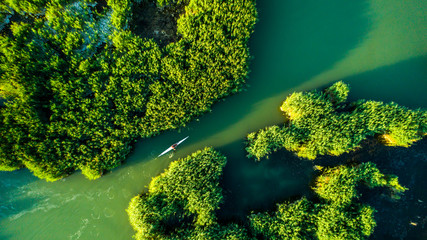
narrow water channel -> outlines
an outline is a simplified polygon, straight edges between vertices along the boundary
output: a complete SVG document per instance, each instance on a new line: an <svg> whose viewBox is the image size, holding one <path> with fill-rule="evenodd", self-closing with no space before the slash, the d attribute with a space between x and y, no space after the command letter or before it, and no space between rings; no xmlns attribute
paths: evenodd
<svg viewBox="0 0 427 240"><path fill-rule="evenodd" d="M250 49L253 56L247 90L216 104L212 112L201 117L179 131L166 132L159 136L138 142L126 164L96 181L88 181L79 173L53 183L48 183L33 177L29 171L0 172L0 239L131 239L133 232L128 222L125 210L131 197L143 191L153 177L163 171L170 162L205 146L213 146L228 157L228 165L224 172L227 199L232 203L223 209L229 216L243 214L249 209L264 209L279 201L307 193L312 171L311 163L295 159L292 154L284 155L259 163L245 158L243 141L247 133L268 125L278 123L283 120L277 106L291 92L319 88L337 80L343 80L351 86L351 99L362 98L395 102L412 108L427 107L427 21L425 15L427 11L427 2L422 0L378 0L342 1L336 0L322 1L272 0L268 1L258 1L259 21L250 42ZM172 157L155 158L163 149L187 135L191 136Z"/></svg>

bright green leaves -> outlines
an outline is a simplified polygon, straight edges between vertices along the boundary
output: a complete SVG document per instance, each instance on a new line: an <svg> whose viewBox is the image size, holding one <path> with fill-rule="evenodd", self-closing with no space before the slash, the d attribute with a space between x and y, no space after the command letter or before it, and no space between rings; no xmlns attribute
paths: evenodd
<svg viewBox="0 0 427 240"><path fill-rule="evenodd" d="M230 1L226 3L218 0L204 1L198 1L192 0L186 9L185 18L178 19L178 31L185 39L195 39L203 41L215 39L219 40L236 39L240 39L247 41L251 33L252 33L257 14L253 1L237 0ZM207 29L208 27L211 31L207 33ZM226 43L228 41L218 41Z"/></svg>
<svg viewBox="0 0 427 240"><path fill-rule="evenodd" d="M251 225L251 227L256 235L263 236L268 239L302 239L312 239L313 232L315 231L314 223L315 219L315 205L305 198L301 199L291 203L283 203L277 205L278 209L277 211L271 214L267 213L261 213L253 214L248 217Z"/></svg>
<svg viewBox="0 0 427 240"><path fill-rule="evenodd" d="M18 124L10 113L5 109L0 109L1 112L0 117L0 132L2 133L2 137L0 139L0 146L2 146L0 149L0 171L12 171L18 169L22 167L21 156L12 153L17 151L17 146L13 143L18 142L25 145L26 139L24 129L19 129L23 127Z"/></svg>
<svg viewBox="0 0 427 240"><path fill-rule="evenodd" d="M258 159L258 160L262 157L281 148L285 141L284 136L286 135L280 127L276 126L271 126L273 127L268 127L257 132L251 133L247 135L247 141L251 143L246 149L248 153L248 157L254 157Z"/></svg>
<svg viewBox="0 0 427 240"><path fill-rule="evenodd" d="M93 8L92 5L84 2L77 2L64 6L57 4L51 4L46 10L46 22L48 26L44 27L42 31L45 38L54 45L56 49L64 54L75 64L94 55L100 45L108 41L108 36L112 33L111 18L108 14L102 16L97 14Z"/></svg>
<svg viewBox="0 0 427 240"><path fill-rule="evenodd" d="M159 176L153 178L149 186L148 193L137 196L132 199L127 211L132 225L137 232L136 239L148 239L152 238L163 239L197 239L202 236L224 236L235 235L240 236L244 233L235 226L231 225L226 227L218 225L215 213L223 199L222 190L219 186L219 180L222 174L222 170L226 163L226 158L219 153L210 148L205 148L204 150L198 151L183 159L172 162L167 170ZM214 237L213 239L227 239ZM187 236L188 233L191 237Z"/></svg>
<svg viewBox="0 0 427 240"><path fill-rule="evenodd" d="M302 122L305 118L310 117L317 119L319 119L329 115L334 111L332 103L330 101L326 100L324 95L316 93L302 93L300 92L291 94L283 103L280 108L290 120L297 122Z"/></svg>
<svg viewBox="0 0 427 240"><path fill-rule="evenodd" d="M354 239L352 240L365 239L372 234L376 225L374 217L375 209L369 206L358 203L356 187L361 184L366 184L369 188L378 187L387 187L392 190L392 195L403 192L407 189L402 187L395 176L382 174L373 163L364 163L354 167L346 166L339 166L325 169L316 179L314 190L320 201L309 201L305 197L292 203L286 203L278 204L278 209L272 213L259 213L250 215L249 220L255 234L270 239L312 239L327 240L331 239L340 240Z"/></svg>
<svg viewBox="0 0 427 240"><path fill-rule="evenodd" d="M259 159L281 148L296 152L298 156L312 160L321 155L332 155L337 156L356 149L365 138L377 135L386 145L407 147L419 140L425 135L426 121L425 111L414 111L393 103L386 104L379 102L361 100L349 103L345 102L348 94L349 89L347 85L341 82L337 82L323 92L318 91L293 93L283 102L281 109L285 114L287 122L280 130L277 126L267 128L248 135L248 155Z"/></svg>
<svg viewBox="0 0 427 240"><path fill-rule="evenodd" d="M112 26L114 26L117 30L126 29L128 28L129 20L131 16L131 12L132 2L131 0L107 0L107 4L111 7L112 11L111 18Z"/></svg>
<svg viewBox="0 0 427 240"><path fill-rule="evenodd" d="M223 225L223 219L217 219L215 212L223 201L222 190L219 183L226 160L224 156L210 148L206 148L185 158L172 162L166 171L150 181L147 193L136 196L131 201L127 210L130 222L136 232L135 239L276 239L311 239L328 240L365 239L373 233L375 225L374 213L376 209L358 202L358 194L355 187L363 184L369 188L380 187L387 187L393 199L407 189L399 184L397 177L393 175L385 175L372 163L363 163L356 166L340 166L324 168L316 178L313 189L316 196L309 200L305 197L293 202L288 202L277 204L277 210L273 212L252 213L246 218L248 222L230 223Z"/></svg>
<svg viewBox="0 0 427 240"><path fill-rule="evenodd" d="M367 163L363 163L355 167L340 166L332 168L328 168L317 178L314 189L317 194L326 201L333 204L344 205L349 204L353 199L358 197L356 190L357 186L362 183L370 188L377 187L388 187L394 191L392 192L399 193L407 190L398 183L397 177L390 175L383 175L373 163L369 162Z"/></svg>
<svg viewBox="0 0 427 240"><path fill-rule="evenodd" d="M107 51L100 44L109 42L106 35L110 34L109 15L101 16L94 12L92 5L85 2L78 2L64 6L55 2L49 5L46 11L46 22L37 19L34 24L12 24L11 28L14 38L1 38L7 47L1 56L2 83L9 81L10 85L19 87L17 93L10 94L6 109L2 114L9 112L24 126L8 124L7 128L12 128L23 133L14 135L25 136L24 140L19 140L10 134L5 137L11 140L1 146L2 150L10 144L16 150L5 159L17 159L38 177L53 181L65 176L80 168L88 178L94 179L100 176L104 171L118 166L130 152L130 138L136 137L134 120L137 112L144 108L144 101L146 84L141 76L147 72L147 68L158 68L157 64L160 52L156 44L146 44L141 40L122 43L123 49ZM135 57L140 61L139 66L134 61L127 64L123 56ZM130 100L115 108L113 100L120 101L124 98ZM152 51L147 49L157 49L156 56L150 59ZM136 67L140 70L135 74L131 69ZM108 82L109 77L118 81ZM121 81L122 76L129 81ZM14 167L9 162L6 167ZM97 51L102 53L94 57ZM131 81L137 77L139 81ZM21 109L25 109L26 117ZM11 104L12 101L21 104Z"/></svg>
<svg viewBox="0 0 427 240"><path fill-rule="evenodd" d="M1 169L10 170L26 165L38 176L52 181L69 174L78 169L90 179L96 179L105 172L121 164L131 150L131 143L141 137L150 137L164 130L177 128L184 125L196 116L209 110L212 104L219 99L241 90L248 72L249 51L247 47L247 41L256 19L255 7L253 1L238 1L226 2L210 0L200 5L193 0L186 9L187 13L180 17L180 22L189 22L187 32L197 32L200 39L182 36L179 41L170 44L162 49L152 40L143 39L127 29L131 17L133 1L109 0L106 7L100 12L91 1L72 1L52 0L43 2L40 6L45 9L44 16L36 17L27 23L10 23L11 36L0 36L0 95L8 99L4 112L6 126L1 133L6 139L0 142L2 149L0 163ZM174 5L183 5L186 1L166 1L158 4L169 4L172 12ZM188 19L195 14L200 20Z"/></svg>
<svg viewBox="0 0 427 240"><path fill-rule="evenodd" d="M359 204L352 204L342 208L334 205L324 205L317 215L316 228L316 237L320 240L356 240L365 239L371 235L376 225L374 218L374 209L370 206Z"/></svg>
<svg viewBox="0 0 427 240"><path fill-rule="evenodd" d="M355 202L359 195L356 190L357 186L363 184L370 188L377 187L387 187L396 191L402 192L407 189L398 184L397 177L382 174L373 163L363 163L353 167L347 166L340 166L324 169L322 173L316 180L314 190L325 203L319 204L320 208L318 215L316 224L317 228L316 234L317 238L321 240L334 239L338 240L355 239L364 239L373 233L374 228L376 224L373 215L375 211L372 207L360 204Z"/></svg>
<svg viewBox="0 0 427 240"><path fill-rule="evenodd" d="M1 3L2 6L3 4L11 8L15 11L21 14L29 13L30 14L40 14L46 5L49 0L25 0L27 1L19 0L5 0L4 3Z"/></svg>
<svg viewBox="0 0 427 240"><path fill-rule="evenodd" d="M123 31L119 32L115 32L112 36L112 41L115 48L112 54L110 61L115 61L115 64L113 74L121 76L130 76L135 75L138 77L146 76L153 79L151 81L157 80L161 64L161 52L157 44L152 40L143 40L129 31Z"/></svg>
<svg viewBox="0 0 427 240"><path fill-rule="evenodd" d="M341 81L337 82L330 87L325 90L325 93L328 97L330 101L331 102L335 104L339 104L343 103L348 100L347 99L349 91L349 86Z"/></svg>
<svg viewBox="0 0 427 240"><path fill-rule="evenodd" d="M368 101L360 105L359 104L357 111L364 111L361 113L367 115L367 128L372 131L378 134L381 134L380 138L386 145L393 146L409 147L415 142L419 140L423 137L423 130L426 126L426 117L425 115L426 111L418 110L420 111L414 111L400 106L395 103L384 104L379 102Z"/></svg>
<svg viewBox="0 0 427 240"><path fill-rule="evenodd" d="M166 195L170 201L188 201L186 208L189 212L197 215L195 223L202 226L211 224L215 222L214 210L218 209L219 204L222 200L222 194L219 185L219 179L226 161L225 157L216 152L213 149L207 148L202 151L199 151L186 158L171 163L167 171L153 179L149 186L149 193L162 193Z"/></svg>
<svg viewBox="0 0 427 240"><path fill-rule="evenodd" d="M190 0L156 0L156 3L159 8L162 8L167 6L168 5L173 5L175 6L179 4L184 4L188 2ZM141 1L145 1L143 0L138 0Z"/></svg>

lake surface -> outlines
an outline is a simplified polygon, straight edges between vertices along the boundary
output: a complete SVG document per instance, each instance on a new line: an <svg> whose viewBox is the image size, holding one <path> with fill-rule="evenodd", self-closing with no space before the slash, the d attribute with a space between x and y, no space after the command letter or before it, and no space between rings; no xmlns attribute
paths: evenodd
<svg viewBox="0 0 427 240"><path fill-rule="evenodd" d="M276 154L266 161L258 162L245 158L244 139L247 133L269 125L280 123L283 119L277 107L292 92L324 87L337 80L343 80L351 86L350 99L362 98L385 101L393 101L412 108L427 108L427 17L427 1L420 0L322 1L272 0L258 2L259 19L250 42L251 53L254 57L246 91L230 97L214 106L212 113L206 114L179 131L166 132L156 137L138 142L127 163L96 181L86 180L79 172L63 180L52 183L37 179L27 170L0 173L0 239L130 239L134 232L128 223L126 209L131 198L145 189L152 178L162 172L170 162L206 146L213 146L228 157L228 164L224 171L224 184L227 203L222 210L223 215L231 218L244 214L251 209L262 210L273 207L276 202L306 194L313 171L311 162L298 160L291 153ZM154 158L164 149L188 135L189 139L183 143L173 157Z"/></svg>

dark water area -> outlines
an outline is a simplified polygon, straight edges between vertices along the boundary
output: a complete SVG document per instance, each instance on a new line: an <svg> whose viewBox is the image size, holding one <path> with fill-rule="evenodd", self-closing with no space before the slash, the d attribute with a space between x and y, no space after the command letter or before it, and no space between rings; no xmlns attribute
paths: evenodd
<svg viewBox="0 0 427 240"><path fill-rule="evenodd" d="M259 19L249 44L253 58L250 64L251 71L246 90L214 105L211 113L205 114L178 131L169 131L155 137L139 141L125 164L95 181L88 181L78 172L67 178L51 183L35 178L27 169L11 172L0 172L0 239L130 239L134 232L130 225L125 211L131 198L145 190L152 178L164 171L170 162L207 146L212 146L227 156L228 162L224 170L223 181L225 201L219 213L221 218L228 220L241 219L251 211L262 211L274 209L276 203L310 194L309 184L314 174L313 165L318 163L297 159L293 153L283 151L272 154L269 159L259 162L246 158L244 148L244 138L248 133L272 124L280 124L284 120L279 110L280 104L289 93L325 87L338 80L349 83L351 88L349 99L353 100L362 98L388 102L392 101L411 108L427 108L427 20L426 16L427 2L420 0L400 0L320 1L272 0L258 2ZM425 175L427 150L427 144L425 139L409 148L397 148L385 147L368 141L360 151L344 155L339 158L324 157L317 160L334 165L341 161L375 161L383 172L396 174L403 185L410 189L397 201L390 200L383 188L364 192L360 200L373 206L379 211L375 214L378 223L372 239L426 239L425 225L427 196ZM155 158L161 151L186 136L191 136L172 157Z"/></svg>
<svg viewBox="0 0 427 240"><path fill-rule="evenodd" d="M244 143L239 141L217 149L227 153L227 164L224 170L222 184L224 191L225 202L219 213L219 219L225 221L230 220L241 221L245 219L252 211L259 212L275 210L276 204L281 202L299 198L310 193L310 189L309 184L314 172L311 161L299 159L295 154L285 151L278 152L271 155L268 160L256 161L245 157ZM235 150L240 148L240 151Z"/></svg>
<svg viewBox="0 0 427 240"><path fill-rule="evenodd" d="M426 239L427 233L427 206L425 202L427 199L427 192L425 191L427 184L427 180L425 177L425 169L427 169L427 139L424 139L409 148L383 146L377 143L366 148L360 158L366 161L370 161L375 162L380 170L384 173L389 174L393 174L399 177L399 182L410 190L405 191L399 200L392 199L389 192L385 189L378 189L362 191L361 202L371 205L377 210L375 217L377 224L375 231L371 239Z"/></svg>
<svg viewBox="0 0 427 240"><path fill-rule="evenodd" d="M427 61L425 57L419 57L407 60L395 65L387 66L373 70L367 73L360 74L346 79L351 85L351 90L358 93L357 99L361 98L385 102L392 102L392 101L404 106L415 109L420 108L426 108L427 104ZM356 100L355 96L350 96L350 100ZM413 71L414 67L420 70L417 72ZM374 79L378 81L373 81Z"/></svg>
<svg viewBox="0 0 427 240"><path fill-rule="evenodd" d="M287 89L297 87L301 82L306 81L329 67L346 56L347 52L361 42L367 32L370 19L364 14L360 14L366 11L368 2L364 1L355 1L350 3L336 0L330 1L326 4L315 0L310 0L303 3L296 1L287 1L266 3L258 2L259 21L256 26L256 32L250 41L251 50L255 57L252 63L252 70L251 79L264 79L260 81L250 82L251 86L258 89L256 97L260 100L280 93ZM268 82L272 86L268 88L262 86ZM270 82L270 79L281 79L281 81ZM257 71L261 66L263 71Z"/></svg>

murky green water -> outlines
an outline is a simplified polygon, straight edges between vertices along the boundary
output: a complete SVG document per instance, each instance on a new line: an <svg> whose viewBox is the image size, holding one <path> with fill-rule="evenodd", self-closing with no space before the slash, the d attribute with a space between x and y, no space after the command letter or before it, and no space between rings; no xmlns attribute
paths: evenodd
<svg viewBox="0 0 427 240"><path fill-rule="evenodd" d="M139 142L126 164L96 181L88 181L78 173L61 181L47 183L34 177L26 170L0 173L0 239L130 239L133 231L128 223L125 209L131 197L137 194L174 159L184 156L205 146L214 146L228 156L229 163L224 172L225 192L228 202L221 213L227 218L243 214L249 209L266 209L275 202L306 193L312 172L311 163L297 160L290 154L275 155L271 160L257 163L244 157L243 139L248 132L282 121L278 108L281 101L291 92L322 87L336 80L343 80L351 85L351 99L364 98L395 102L412 108L427 107L427 20L426 16L427 2L422 0L320 1L275 0L271 1L258 1L259 21L250 43L253 58L248 90L215 105L212 113L205 115L179 132L167 132L157 137ZM174 142L187 135L191 136L171 158L166 157L155 159L156 155Z"/></svg>

